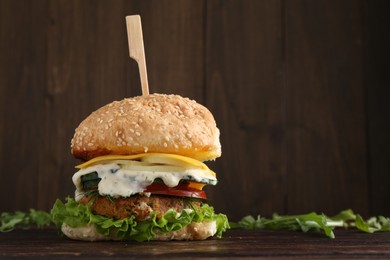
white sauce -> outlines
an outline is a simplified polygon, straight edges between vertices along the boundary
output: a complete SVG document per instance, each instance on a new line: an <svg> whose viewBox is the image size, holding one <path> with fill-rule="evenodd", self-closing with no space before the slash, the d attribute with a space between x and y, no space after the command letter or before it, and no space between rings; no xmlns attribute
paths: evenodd
<svg viewBox="0 0 390 260"><path fill-rule="evenodd" d="M101 179L98 185L98 190L100 195L109 195L115 198L118 197L128 197L134 194L141 193L145 190L146 187L153 183L156 178L160 178L168 187L176 187L182 178L190 176L195 181L200 182L205 179L211 179L216 184L216 178L209 175L203 169L184 169L180 172L143 171L126 169L122 168L120 164L111 163L109 164L98 164L80 170L73 175L72 180L76 187L75 196L76 201L80 200L83 196L84 193L81 181L81 176L88 174L92 172L97 172L99 177Z"/></svg>

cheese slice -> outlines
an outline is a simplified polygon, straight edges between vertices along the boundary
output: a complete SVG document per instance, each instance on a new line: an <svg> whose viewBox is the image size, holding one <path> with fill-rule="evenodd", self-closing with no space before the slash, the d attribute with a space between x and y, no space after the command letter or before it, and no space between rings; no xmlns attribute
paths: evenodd
<svg viewBox="0 0 390 260"><path fill-rule="evenodd" d="M141 153L143 154L129 155L107 155L94 158L82 164L76 166L76 168L83 169L93 165L100 164L105 164L120 160L121 161L128 161L129 165L132 162L142 162L142 165L146 166L159 165L176 166L181 167L187 169L200 169L204 170L208 172L214 177L217 175L212 171L203 163L195 159L184 156L172 154L158 153Z"/></svg>

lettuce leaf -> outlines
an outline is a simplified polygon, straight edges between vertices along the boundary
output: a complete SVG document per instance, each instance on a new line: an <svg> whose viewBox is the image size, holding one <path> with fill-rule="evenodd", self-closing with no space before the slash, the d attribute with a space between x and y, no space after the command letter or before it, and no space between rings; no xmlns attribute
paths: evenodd
<svg viewBox="0 0 390 260"><path fill-rule="evenodd" d="M158 232L167 233L173 231L179 230L186 226L192 222L211 221L216 221L217 230L216 237L221 238L224 231L229 228L229 223L225 214L215 214L213 208L207 204L203 204L200 209L194 210L189 212L185 211L178 213L172 209L168 210L162 217L158 219L156 214L152 213L149 221L137 222L134 217L117 220L102 216L93 214L88 205L79 204L73 198L67 198L65 205L61 200L57 199L51 211L52 220L60 231L63 222L71 227L80 227L89 224L94 224L98 232L106 236L113 236L125 239L140 241L144 241L152 239Z"/></svg>

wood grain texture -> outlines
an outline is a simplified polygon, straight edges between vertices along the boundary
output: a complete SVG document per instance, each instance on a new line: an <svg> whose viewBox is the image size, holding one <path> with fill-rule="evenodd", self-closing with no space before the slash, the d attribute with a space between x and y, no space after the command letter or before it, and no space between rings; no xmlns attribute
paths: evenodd
<svg viewBox="0 0 390 260"><path fill-rule="evenodd" d="M206 187L211 204L234 220L248 214L299 213L315 210L329 215L348 207L362 214L390 214L390 207L385 199L389 197L389 122L388 118L389 52L387 1L323 0L245 0L241 1L225 0L118 0L114 2L106 0L23 0L0 0L0 198L0 212L35 208L48 210L56 198L62 198L75 192L71 178L77 161L71 157L69 146L75 127L94 110L111 101L142 94L137 63L129 58L128 52L125 15L141 14L150 92L174 93L189 97L209 107L213 113L221 130L222 157L208 164L217 174L220 183L215 187Z"/></svg>
<svg viewBox="0 0 390 260"><path fill-rule="evenodd" d="M358 1L303 1L286 1L286 62L287 130L288 162L287 166L288 186L288 211L296 213L297 209L304 211L316 211L334 214L345 208L352 208L364 214L368 214L368 200L364 98L364 91L362 81L362 41L360 5Z"/></svg>
<svg viewBox="0 0 390 260"><path fill-rule="evenodd" d="M151 9L149 5L143 1L117 1L115 5L108 1L63 1L37 1L23 6L21 1L9 2L2 2L1 61L2 126L9 124L7 128L1 126L1 158L2 172L12 171L17 174L1 174L2 183L9 183L17 189L1 189L2 197L12 196L13 200L1 200L0 211L25 210L29 208L50 209L56 198L63 198L74 193L74 186L70 179L74 171L74 165L78 163L70 154L70 141L78 124L94 110L107 103L141 93L137 64L129 58L128 54L125 15L139 13L148 20L144 25L145 36L152 48L146 47L146 55L150 54L148 67L151 73L152 91L164 93L178 93L201 101L203 96L202 78L203 53L201 3L194 1L181 1L172 6L172 1L157 1L152 3L157 9ZM173 35L165 41L160 40L166 35ZM17 118L11 111L21 114ZM161 23L168 25L162 29ZM171 73L167 72L167 63Z"/></svg>
<svg viewBox="0 0 390 260"><path fill-rule="evenodd" d="M390 197L390 190L388 186L383 184L390 184L390 137L389 133L390 127L390 119L388 113L390 110L390 104L389 100L390 94L389 82L390 66L390 53L389 49L390 43L390 37L388 30L390 23L390 18L387 11L390 10L390 2L383 0L381 1L363 1L363 13L365 21L363 29L364 39L364 82L366 97L366 109L367 121L368 153L369 171L370 177L369 182L371 210L372 214L390 215L390 207L388 201Z"/></svg>
<svg viewBox="0 0 390 260"><path fill-rule="evenodd" d="M212 199L222 212L227 212L233 218L243 217L243 211L247 214L271 214L276 211L284 213L284 175L285 171L283 95L282 84L282 56L281 1L244 1L238 7L235 1L207 1L207 59L205 64L207 96L207 105L214 114L222 130L221 140L222 144L222 158L217 159L214 167L220 179L218 186L211 191Z"/></svg>
<svg viewBox="0 0 390 260"><path fill-rule="evenodd" d="M215 259L238 258L272 258L276 259L285 258L301 259L305 258L314 259L330 259L357 258L361 259L372 258L386 259L390 257L390 232L367 234L351 230L336 230L336 239L331 239L316 235L297 232L279 231L252 231L234 230L228 231L222 239L210 239L202 241L136 242L132 241L100 242L83 242L71 240L64 237L59 237L55 230L46 229L44 230L20 230L8 233L0 236L0 258L21 258L42 259L82 257L88 259L105 259L109 257L117 259L142 258L178 259L187 258L211 258ZM21 243L25 246L20 247Z"/></svg>
<svg viewBox="0 0 390 260"><path fill-rule="evenodd" d="M124 1L126 13L139 14L142 18L143 34L144 40L150 91L152 93L174 93L194 99L202 103L203 101L203 75L204 53L204 26L203 1L193 0L158 0L144 1Z"/></svg>
<svg viewBox="0 0 390 260"><path fill-rule="evenodd" d="M1 30L0 51L0 69L1 101L0 105L1 145L0 162L1 166L0 177L0 192L1 202L0 211L7 210L24 209L31 207L37 207L38 193L38 177L49 173L40 171L39 154L35 150L44 144L44 136L41 131L41 127L45 122L45 118L42 112L44 108L44 97L46 81L46 72L45 68L46 58L46 16L41 16L47 12L47 1L41 1L37 3L30 1L0 1L0 22Z"/></svg>

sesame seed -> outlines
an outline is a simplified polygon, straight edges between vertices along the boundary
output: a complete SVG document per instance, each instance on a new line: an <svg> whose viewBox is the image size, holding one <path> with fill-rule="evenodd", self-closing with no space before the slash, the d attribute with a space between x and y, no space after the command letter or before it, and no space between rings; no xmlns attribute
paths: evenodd
<svg viewBox="0 0 390 260"><path fill-rule="evenodd" d="M134 133L138 136L141 136L141 133L137 131Z"/></svg>
<svg viewBox="0 0 390 260"><path fill-rule="evenodd" d="M135 132L135 130L130 128L129 131L133 133Z"/></svg>
<svg viewBox="0 0 390 260"><path fill-rule="evenodd" d="M166 142L164 142L163 145L165 148L168 146Z"/></svg>

